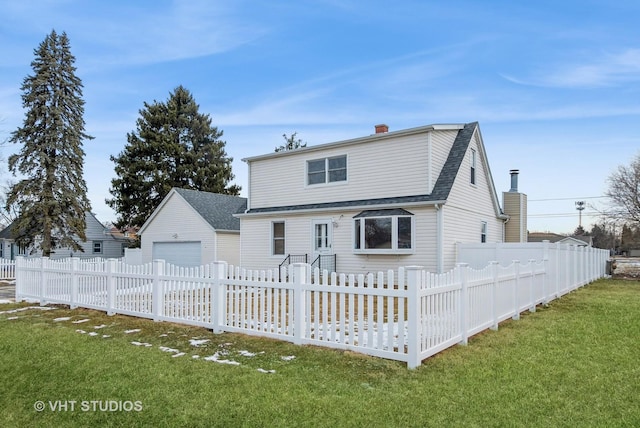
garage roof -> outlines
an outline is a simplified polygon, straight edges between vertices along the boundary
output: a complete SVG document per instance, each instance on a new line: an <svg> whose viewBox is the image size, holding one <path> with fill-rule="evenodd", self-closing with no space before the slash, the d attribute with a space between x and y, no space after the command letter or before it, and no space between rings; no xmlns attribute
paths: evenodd
<svg viewBox="0 0 640 428"><path fill-rule="evenodd" d="M234 214L244 212L247 206L247 199L241 197L187 189L174 188L175 192L177 193L198 212L198 214L216 230L240 230L240 220L232 215Z"/></svg>

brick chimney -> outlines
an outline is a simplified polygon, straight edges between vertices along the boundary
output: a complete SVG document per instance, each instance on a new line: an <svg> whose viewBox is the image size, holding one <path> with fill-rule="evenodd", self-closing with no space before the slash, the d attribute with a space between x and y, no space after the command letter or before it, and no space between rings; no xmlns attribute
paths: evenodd
<svg viewBox="0 0 640 428"><path fill-rule="evenodd" d="M377 134L382 133L386 133L389 131L389 127L385 124L377 124L379 125L375 125L375 133Z"/></svg>

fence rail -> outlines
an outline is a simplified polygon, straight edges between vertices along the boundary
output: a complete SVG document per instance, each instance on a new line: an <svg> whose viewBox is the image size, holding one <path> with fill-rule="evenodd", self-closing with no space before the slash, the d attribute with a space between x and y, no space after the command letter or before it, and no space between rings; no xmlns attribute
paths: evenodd
<svg viewBox="0 0 640 428"><path fill-rule="evenodd" d="M495 261L479 271L462 263L446 274L432 274L416 265L374 274L338 274L311 268L307 263L292 264L287 279L280 281L278 271L252 271L217 262L197 268L179 268L157 260L148 265L131 266L114 259L85 262L78 259L55 260L18 258L16 265L16 300L33 299L45 303L60 303L163 321L170 321L206 327L217 333L227 331L275 338L299 344L310 344L354 351L405 362L411 368L419 366L424 359L458 343L466 344L469 337L488 328L497 329L500 322L510 318L517 319L522 311L535 311L536 305L547 302L603 276L605 272L606 257L604 253L576 250L558 264L547 259L501 266Z"/></svg>

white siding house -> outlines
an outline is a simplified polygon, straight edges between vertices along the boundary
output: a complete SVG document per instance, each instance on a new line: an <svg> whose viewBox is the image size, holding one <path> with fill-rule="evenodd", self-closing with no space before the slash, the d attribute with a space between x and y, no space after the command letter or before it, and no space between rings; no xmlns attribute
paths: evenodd
<svg viewBox="0 0 640 428"><path fill-rule="evenodd" d="M185 189L173 188L141 228L139 234L141 238L142 262L146 263L156 259L162 259L171 264L187 267L198 266L218 260L223 260L238 266L240 259L240 221L232 215L246 210L246 198Z"/></svg>
<svg viewBox="0 0 640 428"><path fill-rule="evenodd" d="M509 218L500 207L478 123L433 125L392 132L384 125L377 126L375 134L365 137L243 159L248 164L249 176L247 211L236 216L240 219L241 243L241 266L252 269L274 268L283 263L305 260L337 272L364 273L410 265L420 265L434 272L447 271L453 267L456 257L456 242L502 242L504 238L504 224Z"/></svg>
<svg viewBox="0 0 640 428"><path fill-rule="evenodd" d="M69 248L57 248L52 251L50 258L57 259L69 257L90 258L98 257L109 258L121 258L124 254L124 249L129 246L132 240L112 234L92 213L87 212L85 216L86 226L85 232L86 242L79 241L82 251L73 251ZM7 259L15 259L16 256L22 256L37 257L41 256L41 252L19 247L14 241L12 234L13 223L0 232L0 257Z"/></svg>

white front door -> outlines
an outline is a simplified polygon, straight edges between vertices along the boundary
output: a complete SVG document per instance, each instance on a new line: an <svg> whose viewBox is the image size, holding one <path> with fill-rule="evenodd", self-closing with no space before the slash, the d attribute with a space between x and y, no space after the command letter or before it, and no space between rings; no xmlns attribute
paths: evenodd
<svg viewBox="0 0 640 428"><path fill-rule="evenodd" d="M313 260L319 255L323 255L332 254L332 222L330 218L325 220L314 220L313 223L312 237L313 241Z"/></svg>

